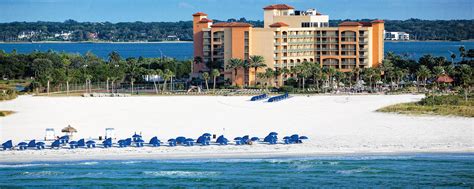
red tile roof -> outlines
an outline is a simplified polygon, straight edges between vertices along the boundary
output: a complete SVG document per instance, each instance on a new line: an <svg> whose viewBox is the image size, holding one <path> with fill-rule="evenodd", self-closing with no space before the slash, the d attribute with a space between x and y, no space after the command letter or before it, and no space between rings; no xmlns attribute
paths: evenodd
<svg viewBox="0 0 474 189"><path fill-rule="evenodd" d="M252 27L252 25L247 23L237 22L220 22L222 23L217 23L212 25L211 27Z"/></svg>
<svg viewBox="0 0 474 189"><path fill-rule="evenodd" d="M343 22L338 25L340 26L362 26L364 25L358 22Z"/></svg>
<svg viewBox="0 0 474 189"><path fill-rule="evenodd" d="M198 12L194 14L192 15L194 16L208 16L208 14L202 12Z"/></svg>
<svg viewBox="0 0 474 189"><path fill-rule="evenodd" d="M263 8L265 10L272 10L276 9L279 10L283 10L294 9L294 7L284 4L273 4L275 5L270 5Z"/></svg>
<svg viewBox="0 0 474 189"><path fill-rule="evenodd" d="M382 20L376 20L372 21L372 23L384 23L384 21Z"/></svg>
<svg viewBox="0 0 474 189"><path fill-rule="evenodd" d="M271 24L270 27L288 27L289 25L283 22L278 22Z"/></svg>
<svg viewBox="0 0 474 189"><path fill-rule="evenodd" d="M450 83L454 81L451 77L445 74L440 76L439 76L436 81L439 83Z"/></svg>
<svg viewBox="0 0 474 189"><path fill-rule="evenodd" d="M360 22L358 23L362 24L363 27L371 27L372 25L372 23L370 22Z"/></svg>
<svg viewBox="0 0 474 189"><path fill-rule="evenodd" d="M207 23L212 22L214 21L206 18L202 18L199 22L200 23Z"/></svg>

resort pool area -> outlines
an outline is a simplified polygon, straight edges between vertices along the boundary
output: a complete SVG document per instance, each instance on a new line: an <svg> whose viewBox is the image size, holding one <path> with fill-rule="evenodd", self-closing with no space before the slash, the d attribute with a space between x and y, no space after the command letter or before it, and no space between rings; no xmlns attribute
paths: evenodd
<svg viewBox="0 0 474 189"><path fill-rule="evenodd" d="M398 187L474 187L474 154L404 154L402 155L358 155L336 156L322 156L302 158L274 158L252 159L190 159L168 160L135 160L101 161L49 162L32 162L19 164L5 163L0 163L0 187L32 187L36 188L53 187L61 187L74 188L83 186L102 187L232 187L293 187L304 188L321 186L326 187L367 187L371 186Z"/></svg>

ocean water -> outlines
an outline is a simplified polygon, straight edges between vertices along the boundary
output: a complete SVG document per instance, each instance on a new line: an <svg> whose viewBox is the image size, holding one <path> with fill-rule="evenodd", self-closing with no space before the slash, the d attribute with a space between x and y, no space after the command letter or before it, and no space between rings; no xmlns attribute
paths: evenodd
<svg viewBox="0 0 474 189"><path fill-rule="evenodd" d="M79 53L84 54L90 51L102 58L107 58L107 55L112 51L116 51L120 53L122 57L137 57L141 56L146 57L162 57L160 56L172 57L178 59L193 59L193 43L24 43L20 44L0 43L0 49L10 53L14 49L21 53L29 53L35 50L44 51L52 50L60 52ZM385 52L393 52L397 54L407 55L409 58L417 60L425 54L431 54L437 56L443 56L450 60L451 51L457 55L459 61L459 54L458 50L460 46L465 46L466 49L474 49L474 42L385 42Z"/></svg>
<svg viewBox="0 0 474 189"><path fill-rule="evenodd" d="M305 188L316 187L347 187L351 188L382 187L409 187L413 188L424 187L446 187L469 188L474 187L474 154L416 154L412 155L391 155L387 156L379 155L329 156L298 158L231 159L199 159L169 160L137 160L103 161L53 162L32 162L20 164L0 163L0 188L13 187L40 188L60 187L75 188L81 187L110 188L163 187L218 187L222 188L235 187L247 188L252 187L264 188L273 187Z"/></svg>

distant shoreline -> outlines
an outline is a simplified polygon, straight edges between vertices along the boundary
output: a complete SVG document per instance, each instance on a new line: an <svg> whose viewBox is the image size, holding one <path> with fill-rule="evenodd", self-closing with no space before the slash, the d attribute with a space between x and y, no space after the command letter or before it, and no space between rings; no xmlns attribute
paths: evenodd
<svg viewBox="0 0 474 189"><path fill-rule="evenodd" d="M121 42L101 41L55 41L45 41L25 42L5 42L1 41L0 44L88 44L86 43L95 44L145 44L150 43L148 44L159 43L191 43L194 41L165 41L149 42L145 41L129 42Z"/></svg>

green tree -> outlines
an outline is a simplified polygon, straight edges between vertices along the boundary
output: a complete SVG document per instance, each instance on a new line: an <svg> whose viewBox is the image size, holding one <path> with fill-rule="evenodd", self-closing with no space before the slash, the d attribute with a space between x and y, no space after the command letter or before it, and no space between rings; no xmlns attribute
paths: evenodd
<svg viewBox="0 0 474 189"><path fill-rule="evenodd" d="M256 77L257 71L259 68L263 68L266 67L265 61L263 56L255 55L249 57L249 67L254 69L255 79L254 77L255 81L254 85L256 86L256 82L257 78Z"/></svg>
<svg viewBox="0 0 474 189"><path fill-rule="evenodd" d="M268 91L268 87L273 84L272 83L272 82L275 75L275 71L273 69L269 68L266 69L264 74L266 79L267 79L267 82L266 87Z"/></svg>
<svg viewBox="0 0 474 189"><path fill-rule="evenodd" d="M233 81L234 79L234 82L237 77L238 70L245 67L245 63L244 60L236 58L231 58L229 61L227 67L226 65L226 69L230 69L233 70L234 76Z"/></svg>
<svg viewBox="0 0 474 189"><path fill-rule="evenodd" d="M210 79L210 76L208 72L204 72L203 74L202 72L202 76L205 81L206 86L206 90L209 90L208 80Z"/></svg>
<svg viewBox="0 0 474 189"><path fill-rule="evenodd" d="M218 69L214 69L211 71L211 75L213 78L213 90L215 91L217 81L217 77L219 77L221 73L220 73Z"/></svg>
<svg viewBox="0 0 474 189"><path fill-rule="evenodd" d="M431 72L425 65L421 65L416 74L418 76L416 77L420 79L424 82L423 83L425 86L426 88L426 83L427 79L431 76Z"/></svg>

